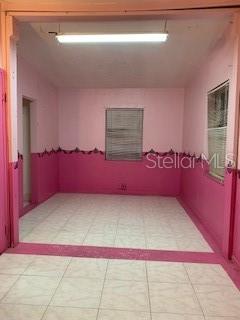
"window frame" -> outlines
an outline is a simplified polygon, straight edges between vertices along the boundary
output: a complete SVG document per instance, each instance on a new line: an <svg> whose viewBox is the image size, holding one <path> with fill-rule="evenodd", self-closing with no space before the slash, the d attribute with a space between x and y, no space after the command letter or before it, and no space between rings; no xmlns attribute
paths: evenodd
<svg viewBox="0 0 240 320"><path fill-rule="evenodd" d="M143 139L144 121L144 108L142 107L107 107L105 110L105 160L108 161L123 161L138 162L143 160ZM141 124L141 155L139 159L109 159L107 156L107 116L107 112L111 110L136 110L141 111L142 115Z"/></svg>
<svg viewBox="0 0 240 320"><path fill-rule="evenodd" d="M226 156L227 136L228 123L229 105L229 94L230 84L230 80L228 79L212 89L207 92L207 146L208 156L208 160L210 160L209 149L209 131L215 129L226 129L226 133L225 150L225 154L224 169L226 165ZM219 127L217 127L213 128L209 127L209 97L212 93L213 94L219 90L225 88L225 86L228 90L226 118L226 125ZM211 170L211 167L209 162L208 164L208 175L213 179L218 182L223 183L224 181L225 175L223 171L223 176L222 176Z"/></svg>

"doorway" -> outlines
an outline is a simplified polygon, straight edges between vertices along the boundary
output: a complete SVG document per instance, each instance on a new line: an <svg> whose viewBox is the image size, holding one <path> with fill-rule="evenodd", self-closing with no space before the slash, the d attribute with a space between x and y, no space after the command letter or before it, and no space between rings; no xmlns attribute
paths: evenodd
<svg viewBox="0 0 240 320"><path fill-rule="evenodd" d="M6 136L7 138L6 131L6 126L5 99L2 99L5 93L4 76L4 72L0 68L0 94L1 100L0 98L0 254L6 249L9 243L9 227L8 204L8 196L7 189L8 191L7 172L7 151Z"/></svg>
<svg viewBox="0 0 240 320"><path fill-rule="evenodd" d="M23 207L26 207L31 204L31 106L31 102L29 99L23 98L22 103L23 109L22 109L23 137Z"/></svg>

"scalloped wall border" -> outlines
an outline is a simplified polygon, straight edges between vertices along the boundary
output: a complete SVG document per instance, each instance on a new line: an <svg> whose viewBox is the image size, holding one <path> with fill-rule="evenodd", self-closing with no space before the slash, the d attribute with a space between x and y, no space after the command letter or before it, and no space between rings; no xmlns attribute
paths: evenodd
<svg viewBox="0 0 240 320"><path fill-rule="evenodd" d="M38 152L37 154L40 158L49 155L61 153L68 154L79 153L88 155L93 154L100 154L104 156L105 152L95 147L93 150L82 150L77 147L69 150L60 148L59 146L57 149L52 148L49 152L46 148L43 152ZM142 152L143 156L146 156L150 154L158 156L164 156L173 155L185 157L190 157L188 158L195 159L197 163L198 162L206 163L206 159L203 159L202 155L198 156L194 153L193 154L184 152L177 152L172 149L166 152L161 152L153 150L155 149L151 149L148 151ZM227 166L226 167L226 171L228 174L232 174L232 173L237 171L239 179L240 177L240 169L236 170L230 162L229 162ZM23 160L23 156L19 151L18 154L18 160L15 164L15 169L17 169L19 164L18 165L19 160Z"/></svg>

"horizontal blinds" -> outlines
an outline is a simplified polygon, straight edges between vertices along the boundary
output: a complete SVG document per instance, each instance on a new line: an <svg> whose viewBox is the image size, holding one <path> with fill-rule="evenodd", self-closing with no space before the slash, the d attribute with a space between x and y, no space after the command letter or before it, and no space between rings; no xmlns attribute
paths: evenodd
<svg viewBox="0 0 240 320"><path fill-rule="evenodd" d="M224 127L220 128L208 129L208 144L209 152L210 168L210 172L211 172L215 175L220 177L224 177L225 160L226 150L226 149L227 127Z"/></svg>
<svg viewBox="0 0 240 320"><path fill-rule="evenodd" d="M138 160L142 158L142 142L143 120L143 109L135 108L113 108L106 110L106 159L111 160Z"/></svg>
<svg viewBox="0 0 240 320"><path fill-rule="evenodd" d="M218 177L223 178L224 176L224 172L226 153L227 129L228 103L229 82L227 82L222 86L208 94L208 152L210 163L210 173Z"/></svg>

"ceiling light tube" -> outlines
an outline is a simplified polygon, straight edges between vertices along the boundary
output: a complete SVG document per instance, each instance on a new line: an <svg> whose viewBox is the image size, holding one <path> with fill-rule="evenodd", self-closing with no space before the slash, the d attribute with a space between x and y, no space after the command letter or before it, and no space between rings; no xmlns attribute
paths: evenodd
<svg viewBox="0 0 240 320"><path fill-rule="evenodd" d="M130 43L151 42L149 43L156 42L164 42L166 41L168 37L168 33L136 33L128 34L130 33L126 34L60 34L56 35L57 40L61 43Z"/></svg>

